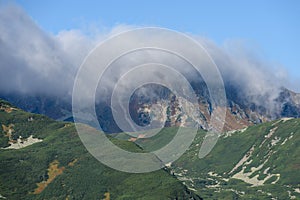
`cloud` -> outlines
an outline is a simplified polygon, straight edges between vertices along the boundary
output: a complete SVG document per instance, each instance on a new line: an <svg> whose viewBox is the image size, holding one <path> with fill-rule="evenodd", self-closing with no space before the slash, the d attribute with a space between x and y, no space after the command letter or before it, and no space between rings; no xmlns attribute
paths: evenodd
<svg viewBox="0 0 300 200"><path fill-rule="evenodd" d="M61 90L65 92L68 86L61 82L65 79L70 79L72 68L72 63L66 55L66 53L63 49L61 43L53 36L46 33L38 27L28 15L20 8L15 6L10 5L1 8L0 13L0 41L1 45L0 49L1 67L2 72L0 76L1 81L0 90L3 92L20 92L25 93L46 91L52 93L61 89Z"/></svg>
<svg viewBox="0 0 300 200"><path fill-rule="evenodd" d="M0 93L14 93L33 94L37 93L61 96L63 97L71 95L75 75L78 69L85 57L97 44L110 36L123 31L128 30L135 26L121 25L117 26L103 33L97 29L87 34L85 30L63 30L56 35L49 34L43 30L19 7L14 5L7 5L0 7L0 75ZM226 41L223 46L218 46L212 41L208 39L193 35L194 38L204 45L219 68L225 83L235 85L239 87L239 96L249 98L247 99L261 105L266 99L269 103L278 96L280 87L285 86L289 79L286 71L282 68L274 70L270 63L266 61L247 49L243 43L239 41ZM122 63L117 66L118 70L126 70L126 62L130 63L130 59L143 59L138 53L136 57L122 60ZM110 74L116 76L107 78L107 85L112 85L120 72L113 72ZM161 55L156 53L145 52L144 56L146 55L156 59ZM138 40L136 37L131 39Z"/></svg>
<svg viewBox="0 0 300 200"><path fill-rule="evenodd" d="M271 62L260 57L260 55L256 54L254 50L248 48L243 41L233 40L235 41L227 41L220 47L217 46L212 42L208 40L201 40L203 45L205 46L217 65L222 75L224 81L226 85L234 85L238 90L238 95L242 98L246 97L247 101L255 103L257 105L262 105L272 110L274 107L273 100L278 97L279 92L281 91L282 87L286 87L289 83L289 77L287 71L282 66L278 66Z"/></svg>

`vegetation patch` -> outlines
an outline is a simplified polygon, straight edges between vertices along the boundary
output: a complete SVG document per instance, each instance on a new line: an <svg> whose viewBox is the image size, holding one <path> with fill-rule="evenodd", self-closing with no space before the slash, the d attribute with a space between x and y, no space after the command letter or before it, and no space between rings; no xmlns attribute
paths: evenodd
<svg viewBox="0 0 300 200"><path fill-rule="evenodd" d="M33 193L36 194L40 194L48 185L49 184L59 175L62 174L65 169L65 167L57 167L59 166L59 162L58 160L54 160L54 161L50 163L48 170L48 179L45 181L41 181L43 182L37 183L37 186L39 186L35 189Z"/></svg>

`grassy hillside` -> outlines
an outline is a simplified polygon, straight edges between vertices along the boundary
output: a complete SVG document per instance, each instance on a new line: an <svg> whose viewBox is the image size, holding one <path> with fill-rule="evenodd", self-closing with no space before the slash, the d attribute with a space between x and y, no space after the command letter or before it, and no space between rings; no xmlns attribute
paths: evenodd
<svg viewBox="0 0 300 200"><path fill-rule="evenodd" d="M205 135L205 131L199 131L193 143L187 152L170 167L170 173L174 174L192 190L205 199L300 199L300 119L284 119L250 127L242 130L224 133L219 139L217 144L209 155L202 159L198 158L199 149ZM166 133L170 132L168 136L160 134L154 137L152 141L148 139L140 139L135 142L143 148L151 150L168 143L165 141L170 139L174 134L172 129L162 131Z"/></svg>
<svg viewBox="0 0 300 200"><path fill-rule="evenodd" d="M56 122L44 116L27 113L14 107L6 102L0 100L0 122L1 126L0 145L0 200L3 196L9 199L187 199L191 198L198 199L256 199L300 199L300 119L284 119L250 127L246 129L224 133L219 139L212 152L203 159L198 158L199 149L206 132L200 130L188 151L167 169L145 174L131 174L119 172L102 165L88 153L79 140L73 124L64 122ZM149 138L142 138L134 139L123 133L115 135L111 140L119 146L130 151L154 151L166 145L176 135L176 127L164 128L159 134ZM23 140L23 147L29 137L37 143L18 149L8 149Z"/></svg>
<svg viewBox="0 0 300 200"><path fill-rule="evenodd" d="M90 155L83 146L72 123L61 122L57 122L44 116L28 113L14 107L7 102L0 100L0 198L15 199L110 199L151 199L155 200L160 199L201 199L193 194L179 181L175 177L170 175L167 171L163 170L145 174L132 174L120 172L104 166ZM131 142L113 139L115 143L125 149L132 151L142 151L137 145ZM18 147L29 143L30 136L34 144L21 148ZM8 149L12 147L17 147L17 149Z"/></svg>

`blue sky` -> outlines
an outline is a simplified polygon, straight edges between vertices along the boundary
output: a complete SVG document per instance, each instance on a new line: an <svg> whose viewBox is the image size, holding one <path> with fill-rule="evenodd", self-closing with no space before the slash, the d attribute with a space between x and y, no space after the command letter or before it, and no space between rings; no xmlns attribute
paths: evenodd
<svg viewBox="0 0 300 200"><path fill-rule="evenodd" d="M283 65L288 71L293 79L300 80L300 63L299 59L300 55L299 51L300 43L300 1L161 1L157 0L145 1L117 1L113 0L107 1L69 1L65 0L57 1L16 0L16 3L20 5L43 29L54 34L62 30L75 29L81 29L88 24L96 24L100 29L103 27L108 28L119 24L123 24L143 26L159 26L199 35L206 37L221 45L223 43L228 40L242 40L254 47L260 47L259 53L268 60L277 64Z"/></svg>

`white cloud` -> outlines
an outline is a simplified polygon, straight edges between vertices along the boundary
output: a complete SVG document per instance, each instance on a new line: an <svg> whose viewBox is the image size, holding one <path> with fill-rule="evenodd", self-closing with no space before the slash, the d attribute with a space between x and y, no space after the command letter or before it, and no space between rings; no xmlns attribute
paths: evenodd
<svg viewBox="0 0 300 200"><path fill-rule="evenodd" d="M86 31L78 30L63 30L56 35L52 35L44 31L19 7L13 5L0 7L0 71L0 92L42 93L61 95L71 94L74 78L78 68L87 54L100 42L112 35L131 29L136 26L120 25L115 27L105 32L101 32L97 29L93 29L92 33L86 34ZM198 36L192 36L205 46L217 64L223 76L225 82L235 84L240 87L240 94L244 96L248 96L251 100L261 104L262 99L256 97L263 97L264 100L271 101L278 95L278 88L287 83L289 78L284 70L274 70L268 62L254 55L252 51L248 51L241 42L227 42L224 46L220 47L215 44L211 41Z"/></svg>

